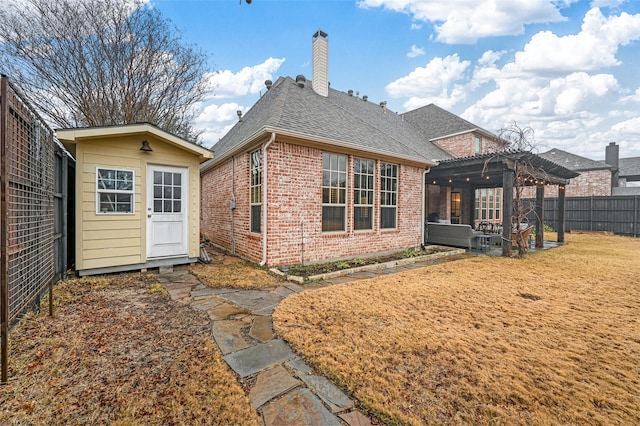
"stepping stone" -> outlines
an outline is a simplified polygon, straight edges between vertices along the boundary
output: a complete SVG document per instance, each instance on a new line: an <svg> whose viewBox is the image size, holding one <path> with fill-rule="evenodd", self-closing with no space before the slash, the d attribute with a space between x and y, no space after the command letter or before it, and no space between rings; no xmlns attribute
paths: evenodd
<svg viewBox="0 0 640 426"><path fill-rule="evenodd" d="M338 416L350 426L371 426L372 424L369 418L364 415L359 411L351 411L353 412L339 414Z"/></svg>
<svg viewBox="0 0 640 426"><path fill-rule="evenodd" d="M278 286L274 291L274 293L284 298L292 294L295 294L296 292L284 286Z"/></svg>
<svg viewBox="0 0 640 426"><path fill-rule="evenodd" d="M201 311L208 311L221 305L223 302L219 300L211 298L202 298L198 301L194 301L190 304L193 308Z"/></svg>
<svg viewBox="0 0 640 426"><path fill-rule="evenodd" d="M306 388L296 389L284 395L283 397L264 406L262 410L263 419L265 426L300 425L310 425L341 426L339 419L328 411L317 398Z"/></svg>
<svg viewBox="0 0 640 426"><path fill-rule="evenodd" d="M245 290L226 294L225 293L224 298L231 301L242 308L252 313L260 312L264 315L272 313L274 308L281 302L282 297L269 291L259 290Z"/></svg>
<svg viewBox="0 0 640 426"><path fill-rule="evenodd" d="M256 316L253 320L249 335L263 342L266 342L273 339L274 334L272 328L272 322L271 317L267 316Z"/></svg>
<svg viewBox="0 0 640 426"><path fill-rule="evenodd" d="M296 358L286 363L287 366L295 370L295 371L298 375L303 374L311 374L314 370L306 364L303 360L299 358Z"/></svg>
<svg viewBox="0 0 640 426"><path fill-rule="evenodd" d="M211 318L215 320L218 319L226 319L232 316L244 313L244 310L236 306L226 303L222 303L217 306L207 311Z"/></svg>
<svg viewBox="0 0 640 426"><path fill-rule="evenodd" d="M353 402L336 386L325 377L312 375L301 375L300 377L305 383L308 386L314 390L314 393L320 397L323 401L331 410L334 413L345 411L353 407Z"/></svg>
<svg viewBox="0 0 640 426"><path fill-rule="evenodd" d="M222 320L220 321L215 321L212 327L212 334L222 353L224 355L244 349L248 348L250 346L243 337L241 333L241 328L247 325L243 321L233 320Z"/></svg>
<svg viewBox="0 0 640 426"><path fill-rule="evenodd" d="M291 376L283 366L279 365L272 369L259 373L255 384L252 388L249 394L250 401L253 408L257 409L272 399L285 393L303 383Z"/></svg>
<svg viewBox="0 0 640 426"><path fill-rule="evenodd" d="M241 378L245 378L274 365L287 361L295 356L287 344L280 340L272 340L270 342L256 345L240 351L224 356L226 362Z"/></svg>
<svg viewBox="0 0 640 426"><path fill-rule="evenodd" d="M192 289L191 294L191 295L194 299L198 299L204 297L208 297L212 295L216 294L213 288L205 287L203 288L196 288ZM196 286L199 287L201 286Z"/></svg>
<svg viewBox="0 0 640 426"><path fill-rule="evenodd" d="M296 293L300 293L304 291L306 289L297 284L289 282L283 284L283 286L292 291Z"/></svg>

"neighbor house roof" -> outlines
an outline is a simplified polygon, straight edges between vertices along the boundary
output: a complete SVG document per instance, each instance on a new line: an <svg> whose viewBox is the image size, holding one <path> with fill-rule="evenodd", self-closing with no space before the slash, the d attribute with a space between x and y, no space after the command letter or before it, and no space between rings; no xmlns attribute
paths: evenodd
<svg viewBox="0 0 640 426"><path fill-rule="evenodd" d="M619 176L622 177L627 178L627 180L640 181L640 157L632 157L628 158L619 158Z"/></svg>
<svg viewBox="0 0 640 426"><path fill-rule="evenodd" d="M330 88L327 96L321 96L312 90L312 84L309 80L303 86L289 77L280 77L258 101L221 140L212 147L216 159L202 166L205 170L232 155L241 152L271 133L294 137L314 142L389 156L421 163L427 166L434 166L437 159L450 157L444 151L426 140L423 134L399 115L379 105Z"/></svg>
<svg viewBox="0 0 640 426"><path fill-rule="evenodd" d="M430 104L402 114L405 120L409 122L420 130L425 136L427 140L432 141L460 134L472 132L476 132L495 139L496 135L434 104ZM446 158L452 158L449 154Z"/></svg>
<svg viewBox="0 0 640 426"><path fill-rule="evenodd" d="M601 161L592 160L578 155L574 154L555 148L538 155L570 170L577 171L607 170L611 170L611 166Z"/></svg>

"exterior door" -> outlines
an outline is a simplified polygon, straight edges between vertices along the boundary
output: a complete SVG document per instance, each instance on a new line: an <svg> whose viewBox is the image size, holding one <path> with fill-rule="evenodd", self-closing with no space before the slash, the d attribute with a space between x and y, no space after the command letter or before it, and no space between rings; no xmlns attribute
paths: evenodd
<svg viewBox="0 0 640 426"><path fill-rule="evenodd" d="M147 258L182 256L188 254L188 207L185 202L188 198L188 168L149 165L147 175Z"/></svg>

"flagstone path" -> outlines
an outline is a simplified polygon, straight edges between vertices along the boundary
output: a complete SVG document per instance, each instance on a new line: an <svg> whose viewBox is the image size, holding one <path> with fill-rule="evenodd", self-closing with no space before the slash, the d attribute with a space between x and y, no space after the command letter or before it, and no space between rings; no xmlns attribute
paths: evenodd
<svg viewBox="0 0 640 426"><path fill-rule="evenodd" d="M274 335L272 327L272 313L279 303L289 295L337 284L415 269L458 258L454 257L435 260L431 260L369 272L361 272L302 286L285 281L275 289L251 289L211 288L204 285L184 267L178 267L173 271L159 274L158 279L168 291L172 299L207 313L212 321L212 335L219 347L228 365L249 385L249 398L252 406L261 414L264 426L312 425L337 425L360 426L371 425L371 420L355 407L353 400L325 377L319 376L282 340Z"/></svg>

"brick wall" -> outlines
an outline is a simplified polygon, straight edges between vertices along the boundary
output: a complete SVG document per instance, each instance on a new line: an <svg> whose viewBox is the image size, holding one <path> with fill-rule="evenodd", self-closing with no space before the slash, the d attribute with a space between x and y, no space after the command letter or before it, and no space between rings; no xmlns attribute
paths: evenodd
<svg viewBox="0 0 640 426"><path fill-rule="evenodd" d="M602 196L611 196L611 174L610 170L593 170L591 171L581 171L579 176L571 179L569 184L566 187L566 197ZM545 187L545 197L553 198L558 196L558 185L549 185ZM523 198L535 198L535 187L523 188Z"/></svg>
<svg viewBox="0 0 640 426"><path fill-rule="evenodd" d="M475 137L480 135L470 132L434 141L436 145L445 150L455 157L465 157L475 155ZM481 136L481 153L497 152L502 146L496 140Z"/></svg>
<svg viewBox="0 0 640 426"><path fill-rule="evenodd" d="M422 228L422 184L423 168L399 164L398 218L396 230L383 230L379 229L379 196L378 191L380 187L379 158L376 162L376 187L374 210L374 229L367 231L353 231L353 156L348 156L347 225L345 232L322 233L322 150L276 140L269 148L267 164L268 235L267 265L278 265L299 263L303 260L309 262L343 258L404 249L420 244ZM202 175L202 233L216 244L227 248L231 248L231 212L229 208L231 193L231 160ZM243 154L235 159L235 188L236 208L234 213L235 225L236 253L258 263L262 258L262 240L260 235L249 233L249 154Z"/></svg>

